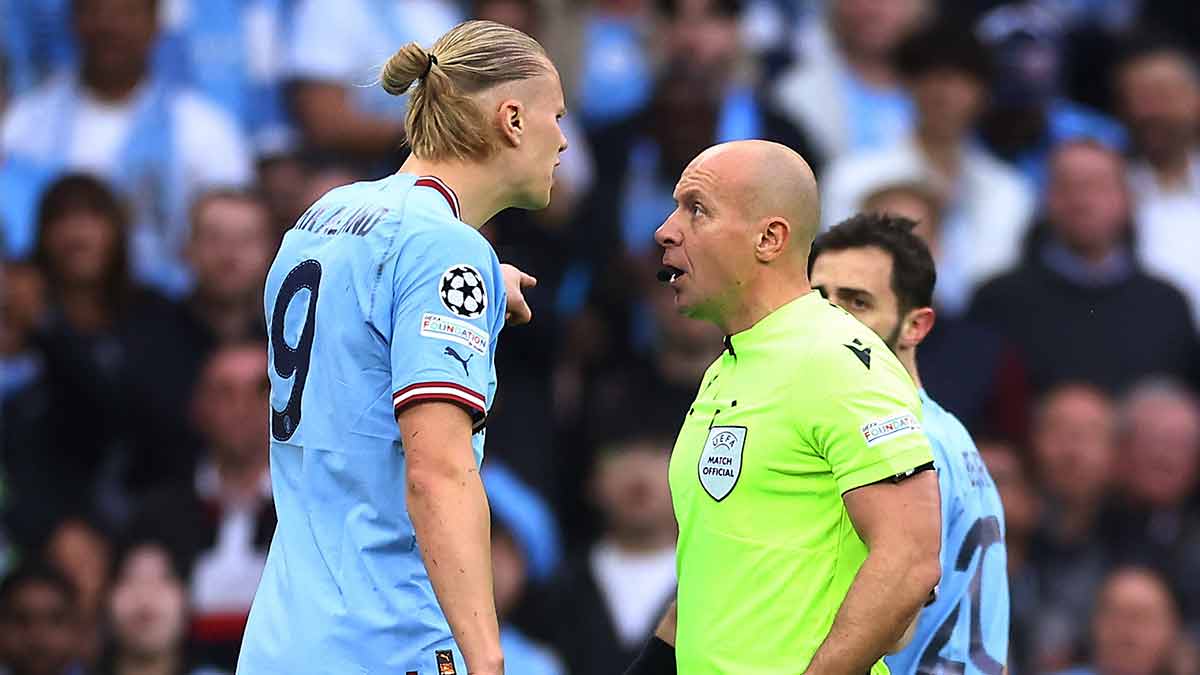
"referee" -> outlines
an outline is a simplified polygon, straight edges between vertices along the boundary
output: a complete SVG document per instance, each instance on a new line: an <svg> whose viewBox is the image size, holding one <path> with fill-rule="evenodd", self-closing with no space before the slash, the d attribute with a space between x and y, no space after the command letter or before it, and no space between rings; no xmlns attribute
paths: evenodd
<svg viewBox="0 0 1200 675"><path fill-rule="evenodd" d="M781 145L756 140L719 145L700 154L685 170L675 189L676 209L655 234L664 249L662 278L674 289L676 305L684 315L714 323L726 333L725 350L706 373L674 447L670 469L672 500L679 525L677 601L629 672L710 675L885 674L882 656L895 647L939 580L940 498L929 444L921 430L919 396L903 367L876 334L810 288L806 263L819 219L815 179L802 157Z"/></svg>

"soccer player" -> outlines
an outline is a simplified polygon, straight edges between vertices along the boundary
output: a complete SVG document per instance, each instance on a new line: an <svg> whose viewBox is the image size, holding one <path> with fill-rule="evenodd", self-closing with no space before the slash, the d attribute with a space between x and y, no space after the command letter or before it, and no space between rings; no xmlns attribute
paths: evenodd
<svg viewBox="0 0 1200 675"><path fill-rule="evenodd" d="M500 675L503 671L489 550L489 511L478 470L482 458L484 421L496 390L494 359L498 334L507 318L522 323L531 314L520 293L533 279L501 264L478 228L504 208L541 209L549 203L555 165L566 144L557 122L565 112L559 75L536 40L498 23L471 21L453 28L426 51L414 42L402 48L382 67L382 86L391 94L409 93L406 131L413 153L396 175L333 189L313 205L286 235L266 280L265 301L270 340L271 474L278 523L246 632L238 670L241 675L278 674Z"/></svg>
<svg viewBox="0 0 1200 675"><path fill-rule="evenodd" d="M819 222L815 179L803 158L784 146L758 140L719 145L700 154L684 171L675 189L676 208L655 234L664 249L662 278L668 281L683 314L715 323L726 333L725 350L704 376L673 450L668 477L679 530L677 557L679 582L675 606L633 666L631 673L684 673L691 675L885 674L881 657L894 646L938 583L939 505L930 447L921 429L918 393L898 360L874 333L809 287L806 259Z"/></svg>
<svg viewBox="0 0 1200 675"><path fill-rule="evenodd" d="M1007 661L1009 625L1009 600L1003 510L998 491L971 438L961 423L934 401L922 387L917 365L917 347L935 324L935 312L931 307L936 277L935 266L927 245L912 231L917 224L905 218L876 214L861 214L840 223L816 239L809 261L811 282L826 298L847 310L882 338L919 388L923 411L922 421L933 450L941 496L942 548L942 573L937 600L920 614L914 637L905 649L884 659L893 675L952 672L974 675L1001 675Z"/></svg>

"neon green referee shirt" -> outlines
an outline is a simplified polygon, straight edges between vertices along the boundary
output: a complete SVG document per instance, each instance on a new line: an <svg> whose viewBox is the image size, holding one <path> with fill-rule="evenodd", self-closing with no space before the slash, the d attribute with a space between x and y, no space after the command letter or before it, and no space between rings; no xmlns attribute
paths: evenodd
<svg viewBox="0 0 1200 675"><path fill-rule="evenodd" d="M801 675L827 634L868 549L854 528L841 497L845 492L902 473L932 461L931 449L920 427L920 400L910 377L882 340L850 315L812 291L773 312L751 328L730 337L725 352L708 369L672 452L669 483L679 528L676 658L680 675ZM888 673L881 660L870 670L873 675Z"/></svg>

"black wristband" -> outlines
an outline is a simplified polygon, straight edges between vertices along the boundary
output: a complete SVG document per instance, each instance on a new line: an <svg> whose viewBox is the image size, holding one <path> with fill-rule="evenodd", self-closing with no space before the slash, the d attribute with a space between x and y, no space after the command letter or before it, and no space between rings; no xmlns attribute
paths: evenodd
<svg viewBox="0 0 1200 675"><path fill-rule="evenodd" d="M675 649L657 636L652 636L638 656L625 672L625 675L676 675Z"/></svg>

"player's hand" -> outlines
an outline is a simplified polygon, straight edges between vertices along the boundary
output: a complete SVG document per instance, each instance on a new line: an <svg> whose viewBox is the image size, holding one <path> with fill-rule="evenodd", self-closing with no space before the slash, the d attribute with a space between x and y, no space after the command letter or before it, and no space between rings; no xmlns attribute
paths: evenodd
<svg viewBox="0 0 1200 675"><path fill-rule="evenodd" d="M532 311L523 295L523 289L535 287L537 283L537 278L523 272L511 264L501 264L501 270L507 295L506 318L506 325L514 326L526 324L532 319Z"/></svg>

